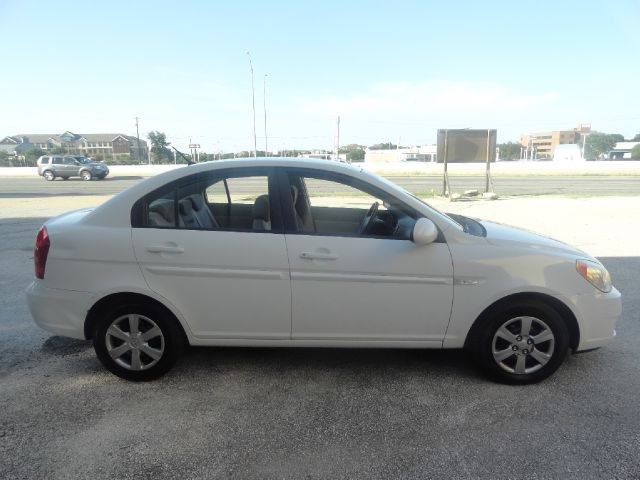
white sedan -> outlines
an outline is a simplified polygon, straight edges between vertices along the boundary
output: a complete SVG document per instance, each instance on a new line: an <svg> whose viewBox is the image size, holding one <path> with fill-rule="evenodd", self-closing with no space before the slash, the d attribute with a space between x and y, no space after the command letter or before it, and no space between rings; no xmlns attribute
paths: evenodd
<svg viewBox="0 0 640 480"><path fill-rule="evenodd" d="M94 209L74 211L49 220L37 234L34 257L36 278L26 292L34 322L54 334L92 340L98 357L108 370L128 380L150 380L167 372L185 345L211 346L465 348L495 380L526 384L546 378L560 366L568 350L581 351L597 348L613 339L622 301L603 265L588 254L555 240L507 226L442 213L388 181L358 168L335 162L272 158L212 162L185 167L142 181Z"/></svg>

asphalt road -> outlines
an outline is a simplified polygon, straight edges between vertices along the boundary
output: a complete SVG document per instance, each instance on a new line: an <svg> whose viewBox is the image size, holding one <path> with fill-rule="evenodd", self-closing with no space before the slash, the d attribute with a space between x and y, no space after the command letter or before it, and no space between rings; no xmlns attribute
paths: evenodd
<svg viewBox="0 0 640 480"><path fill-rule="evenodd" d="M640 356L636 353L640 342L640 257L602 258L623 295L623 315L617 327L619 337L613 344L594 352L571 356L554 376L541 384L523 387L499 385L485 380L455 351L267 349L190 349L169 374L154 383L130 384L104 371L89 343L50 335L33 324L22 294L32 277L32 251L35 232L45 219L35 217L0 220L0 475L3 479L114 478L468 478L587 479L640 478Z"/></svg>
<svg viewBox="0 0 640 480"><path fill-rule="evenodd" d="M497 194L502 195L533 195L556 194L591 195L636 195L640 193L640 177L626 176L530 176L496 177L492 180ZM70 179L66 181L58 179L52 182L47 182L40 178L0 178L0 198L46 197L56 195L112 195L125 189L143 178L142 177L110 177L101 181L85 182L79 179ZM442 192L442 178L427 176L393 176L391 180L413 193L428 195L433 190L437 195ZM461 193L469 189L484 190L484 178L480 176L450 176L451 191Z"/></svg>

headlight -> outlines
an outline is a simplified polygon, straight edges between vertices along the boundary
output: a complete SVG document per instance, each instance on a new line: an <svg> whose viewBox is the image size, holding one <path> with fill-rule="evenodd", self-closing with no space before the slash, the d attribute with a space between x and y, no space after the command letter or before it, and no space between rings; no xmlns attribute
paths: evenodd
<svg viewBox="0 0 640 480"><path fill-rule="evenodd" d="M607 270L599 263L588 260L576 260L576 270L582 277L599 290L605 293L610 292L612 288L611 279Z"/></svg>

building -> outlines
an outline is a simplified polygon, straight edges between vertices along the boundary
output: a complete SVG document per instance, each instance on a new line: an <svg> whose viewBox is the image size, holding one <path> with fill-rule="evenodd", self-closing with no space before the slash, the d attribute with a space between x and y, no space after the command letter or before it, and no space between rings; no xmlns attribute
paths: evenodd
<svg viewBox="0 0 640 480"><path fill-rule="evenodd" d="M366 149L364 162L368 163L387 163L413 161L420 162L435 162L437 154L437 145L424 146L386 150L376 150Z"/></svg>
<svg viewBox="0 0 640 480"><path fill-rule="evenodd" d="M546 159L553 159L555 152L557 146L567 144L580 144L582 137L591 131L591 126L588 124L580 124L575 129L560 131L553 131L534 133L530 133L521 135L520 142L523 151L522 158L531 160Z"/></svg>
<svg viewBox="0 0 640 480"><path fill-rule="evenodd" d="M19 155L27 149L38 148L46 152L55 148L61 148L70 154L80 154L99 159L103 159L107 156L129 155L133 159L147 160L149 152L147 142L140 139L140 152L138 152L138 141L136 137L118 133L78 134L68 131L61 134L20 134L6 137L0 140L0 150Z"/></svg>
<svg viewBox="0 0 640 480"><path fill-rule="evenodd" d="M611 150L607 155L608 160L632 160L632 150L635 146L640 145L640 142L617 142L613 150Z"/></svg>

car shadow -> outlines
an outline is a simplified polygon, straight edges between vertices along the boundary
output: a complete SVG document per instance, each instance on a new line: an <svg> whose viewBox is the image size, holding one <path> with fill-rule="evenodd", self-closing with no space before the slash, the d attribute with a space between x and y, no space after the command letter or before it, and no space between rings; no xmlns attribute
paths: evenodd
<svg viewBox="0 0 640 480"><path fill-rule="evenodd" d="M308 348L294 348L202 347L189 347L175 367L176 371L189 375L209 375L222 372L257 372L261 375L269 375L278 376L303 371L310 375L327 373L334 375L407 375L454 376L468 378L479 378L478 373L461 350L409 349Z"/></svg>
<svg viewBox="0 0 640 480"><path fill-rule="evenodd" d="M61 357L69 355L79 354L92 348L92 342L90 341L58 336L51 336L43 343L40 349L42 353L49 355Z"/></svg>

